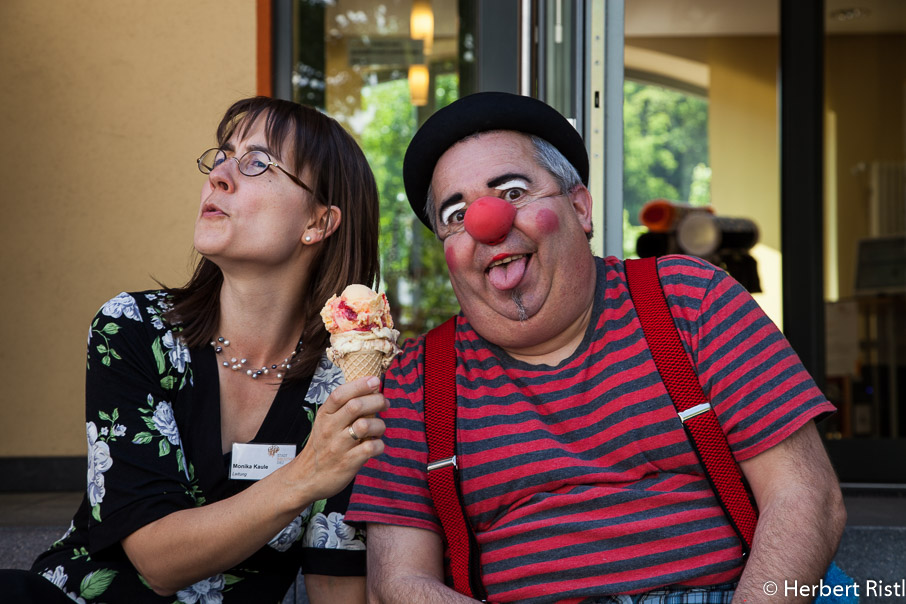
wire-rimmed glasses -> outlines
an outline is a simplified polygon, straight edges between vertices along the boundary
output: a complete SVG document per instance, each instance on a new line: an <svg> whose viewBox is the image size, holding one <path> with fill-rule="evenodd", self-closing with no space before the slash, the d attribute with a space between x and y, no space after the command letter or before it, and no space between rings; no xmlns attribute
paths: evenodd
<svg viewBox="0 0 906 604"><path fill-rule="evenodd" d="M250 177L261 176L271 165L285 174L295 183L313 195L312 189L297 177L272 160L270 156L263 151L257 150L248 151L239 158L229 157L223 149L217 148L212 148L205 151L197 160L198 169L204 174L208 174L225 161L230 159L237 162L240 174Z"/></svg>

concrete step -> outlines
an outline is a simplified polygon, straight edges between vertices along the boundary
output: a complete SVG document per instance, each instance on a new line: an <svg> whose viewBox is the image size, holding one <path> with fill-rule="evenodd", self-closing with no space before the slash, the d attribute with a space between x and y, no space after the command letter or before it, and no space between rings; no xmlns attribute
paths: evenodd
<svg viewBox="0 0 906 604"><path fill-rule="evenodd" d="M68 524L61 526L0 526L0 568L9 569L29 569L38 554L45 550L55 541L62 537L68 528Z"/></svg>
<svg viewBox="0 0 906 604"><path fill-rule="evenodd" d="M859 588L860 604L891 604L895 602L906 602L906 527L884 526L848 526L845 531L835 560L844 571L855 580L855 584Z"/></svg>

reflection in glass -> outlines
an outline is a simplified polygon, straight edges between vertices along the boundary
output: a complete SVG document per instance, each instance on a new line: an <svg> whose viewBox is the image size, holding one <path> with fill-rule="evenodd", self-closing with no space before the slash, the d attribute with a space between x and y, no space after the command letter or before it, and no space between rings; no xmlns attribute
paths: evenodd
<svg viewBox="0 0 906 604"><path fill-rule="evenodd" d="M382 283L394 310L395 320L405 337L421 333L459 311L449 283L442 248L410 210L402 180L402 161L408 144L420 123L438 108L471 91L459 78L462 66L470 73L474 58L473 33L460 26L460 11L471 11L473 2L445 2L428 0L375 2L363 0L297 0L295 4L295 37L293 91L295 101L317 106L339 121L360 143L376 176L381 202L381 236L380 243Z"/></svg>
<svg viewBox="0 0 906 604"><path fill-rule="evenodd" d="M624 119L624 255L636 256L636 243L640 235L647 230L640 221L641 209L652 200L667 200L693 206L709 206L711 201L710 182L711 174L708 139L708 101L704 97L665 86L629 80L624 83Z"/></svg>
<svg viewBox="0 0 906 604"><path fill-rule="evenodd" d="M875 11L837 11L828 15L825 49L825 240L825 277L828 395L841 411L825 427L828 438L883 441L906 438L906 89L906 3L878 4Z"/></svg>

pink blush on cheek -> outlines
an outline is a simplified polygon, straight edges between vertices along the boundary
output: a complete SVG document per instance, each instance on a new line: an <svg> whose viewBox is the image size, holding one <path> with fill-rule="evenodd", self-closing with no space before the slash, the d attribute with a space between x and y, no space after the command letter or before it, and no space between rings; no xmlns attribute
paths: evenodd
<svg viewBox="0 0 906 604"><path fill-rule="evenodd" d="M552 234L559 230L559 218L552 210L545 208L540 210L539 210L535 217L535 222L537 227L543 234L548 235Z"/></svg>
<svg viewBox="0 0 906 604"><path fill-rule="evenodd" d="M444 253L447 266L450 273L454 273L458 264L454 248L451 246L445 247Z"/></svg>

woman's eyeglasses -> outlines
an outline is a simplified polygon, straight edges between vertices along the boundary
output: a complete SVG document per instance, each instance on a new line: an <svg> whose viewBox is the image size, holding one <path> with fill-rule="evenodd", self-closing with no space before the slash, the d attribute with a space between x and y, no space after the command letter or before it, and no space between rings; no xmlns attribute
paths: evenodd
<svg viewBox="0 0 906 604"><path fill-rule="evenodd" d="M217 148L211 148L204 152L197 160L198 169L204 174L209 174L218 166L227 160L237 161L239 172L244 175L250 177L260 176L271 166L275 167L285 174L295 183L313 195L313 190L298 178L273 161L267 153L259 150L248 151L239 158L227 156L224 150Z"/></svg>

